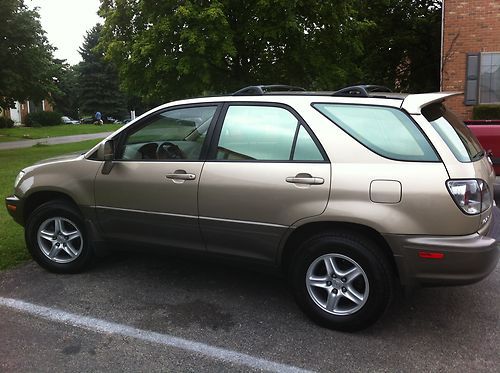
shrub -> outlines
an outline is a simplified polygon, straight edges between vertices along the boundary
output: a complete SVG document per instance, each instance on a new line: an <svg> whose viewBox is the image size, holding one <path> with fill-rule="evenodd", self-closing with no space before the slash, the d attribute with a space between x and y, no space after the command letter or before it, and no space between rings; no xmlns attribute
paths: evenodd
<svg viewBox="0 0 500 373"><path fill-rule="evenodd" d="M9 118L4 117L0 117L0 128L12 128L14 124L14 122Z"/></svg>
<svg viewBox="0 0 500 373"><path fill-rule="evenodd" d="M42 111L28 114L26 122L26 126L30 127L45 126L53 126L62 124L61 119L61 114L57 112L46 112Z"/></svg>
<svg viewBox="0 0 500 373"><path fill-rule="evenodd" d="M500 118L500 105L477 105L479 106L474 106L473 111L473 119L476 120L499 120Z"/></svg>

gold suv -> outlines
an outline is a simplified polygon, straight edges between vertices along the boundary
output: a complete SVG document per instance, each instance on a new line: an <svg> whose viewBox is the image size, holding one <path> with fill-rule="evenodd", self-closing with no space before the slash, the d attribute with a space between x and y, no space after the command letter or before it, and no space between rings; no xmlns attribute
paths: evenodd
<svg viewBox="0 0 500 373"><path fill-rule="evenodd" d="M7 208L16 221L24 226L28 250L40 265L53 272L78 272L91 262L97 244L140 244L236 258L280 268L289 278L297 303L312 319L330 328L350 331L367 327L380 317L389 304L396 283L408 288L418 285L462 285L482 280L496 267L499 251L495 239L487 236L492 224L494 171L487 155L469 129L442 103L451 93L435 93L408 95L394 94L379 86L352 86L336 92L308 92L289 86L249 86L229 96L199 98L173 102L153 109L120 129L84 154L55 158L23 169L15 180L15 194L6 199Z"/></svg>

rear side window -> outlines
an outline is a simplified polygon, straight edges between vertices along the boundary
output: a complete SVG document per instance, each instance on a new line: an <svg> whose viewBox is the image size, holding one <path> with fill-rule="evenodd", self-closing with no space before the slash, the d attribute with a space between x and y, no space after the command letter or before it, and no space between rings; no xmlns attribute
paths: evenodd
<svg viewBox="0 0 500 373"><path fill-rule="evenodd" d="M433 162L440 160L428 141L413 121L403 112L395 108L364 105L353 105L322 103L313 104L316 109L359 142L374 152L384 157L396 160L407 161L416 161Z"/></svg>
<svg viewBox="0 0 500 373"><path fill-rule="evenodd" d="M241 161L324 161L322 154L305 128L291 112L281 107L250 105L232 105L228 109L223 123L217 148L216 158L220 160Z"/></svg>
<svg viewBox="0 0 500 373"><path fill-rule="evenodd" d="M469 162L479 160L484 156L484 152L480 144L477 139L471 131L454 113L450 111L440 103L436 103L428 106L422 109L422 113L448 146L459 162Z"/></svg>

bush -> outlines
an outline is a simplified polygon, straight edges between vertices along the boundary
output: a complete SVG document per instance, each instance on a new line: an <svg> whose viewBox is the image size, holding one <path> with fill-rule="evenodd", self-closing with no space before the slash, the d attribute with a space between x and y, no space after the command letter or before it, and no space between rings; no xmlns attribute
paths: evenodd
<svg viewBox="0 0 500 373"><path fill-rule="evenodd" d="M57 112L49 112L42 111L40 112L31 113L27 115L26 126L30 127L49 126L53 126L62 124L61 119L62 115Z"/></svg>
<svg viewBox="0 0 500 373"><path fill-rule="evenodd" d="M473 119L476 120L500 120L500 105L477 105L479 106L474 106L473 111Z"/></svg>
<svg viewBox="0 0 500 373"><path fill-rule="evenodd" d="M9 118L4 117L0 117L0 128L12 128L14 124L14 122Z"/></svg>

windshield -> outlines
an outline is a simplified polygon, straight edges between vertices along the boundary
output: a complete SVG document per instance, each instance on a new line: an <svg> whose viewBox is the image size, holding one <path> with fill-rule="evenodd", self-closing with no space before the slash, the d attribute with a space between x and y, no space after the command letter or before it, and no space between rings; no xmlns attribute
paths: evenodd
<svg viewBox="0 0 500 373"><path fill-rule="evenodd" d="M470 162L480 160L484 155L484 150L475 136L467 126L452 112L439 102L428 106L422 109L422 114L431 124L448 146L459 162Z"/></svg>

